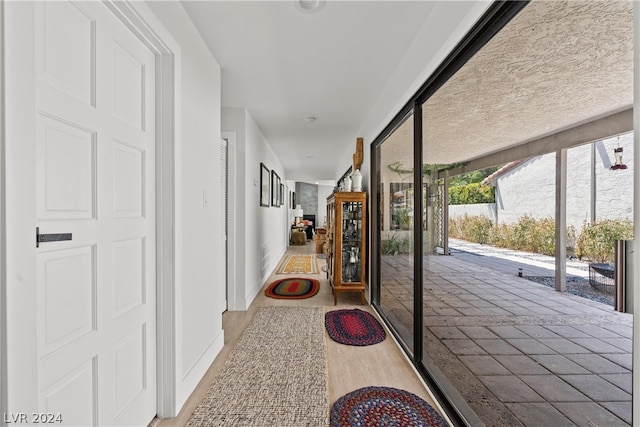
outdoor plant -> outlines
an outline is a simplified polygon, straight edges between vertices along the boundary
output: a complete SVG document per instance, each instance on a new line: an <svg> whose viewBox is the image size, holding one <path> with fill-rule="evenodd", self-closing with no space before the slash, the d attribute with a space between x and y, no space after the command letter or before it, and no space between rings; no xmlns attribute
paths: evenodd
<svg viewBox="0 0 640 427"><path fill-rule="evenodd" d="M603 220L590 224L585 222L581 232L576 241L576 256L581 259L586 258L594 262L605 263L614 261L614 249L616 240L629 240L633 238L633 225L631 221L627 219L618 219L616 220Z"/></svg>
<svg viewBox="0 0 640 427"><path fill-rule="evenodd" d="M411 253L411 243L410 239L408 235L403 235L399 233L392 233L389 238L381 241L381 251L383 255L392 255L407 254Z"/></svg>
<svg viewBox="0 0 640 427"><path fill-rule="evenodd" d="M413 211L410 208L402 207L394 209L394 214L397 219L401 229L404 230L409 230L411 223L411 217L410 213Z"/></svg>
<svg viewBox="0 0 640 427"><path fill-rule="evenodd" d="M525 215L519 219L514 228L516 243L516 249L548 255L554 255L555 251L555 220L552 218L546 218L538 219Z"/></svg>
<svg viewBox="0 0 640 427"><path fill-rule="evenodd" d="M501 223L503 224L497 224L489 230L488 240L490 244L499 247L509 248L514 247L513 240L513 234L509 225Z"/></svg>
<svg viewBox="0 0 640 427"><path fill-rule="evenodd" d="M449 226L449 235L452 237L458 238L482 244L488 243L488 237L493 226L491 219L485 216L471 216L466 214L461 217L450 219Z"/></svg>
<svg viewBox="0 0 640 427"><path fill-rule="evenodd" d="M451 219L449 225L449 236L477 243L489 244L494 246L549 255L555 255L555 222L553 218L545 218L539 219L526 215L520 218L514 224L494 224L487 216L470 216L465 214L461 217ZM567 227L567 244L572 247L577 238L574 227Z"/></svg>
<svg viewBox="0 0 640 427"><path fill-rule="evenodd" d="M452 205L468 204L489 203L495 203L495 188L488 185L481 185L481 183L470 183L470 184L455 186L450 186L449 191L449 204Z"/></svg>

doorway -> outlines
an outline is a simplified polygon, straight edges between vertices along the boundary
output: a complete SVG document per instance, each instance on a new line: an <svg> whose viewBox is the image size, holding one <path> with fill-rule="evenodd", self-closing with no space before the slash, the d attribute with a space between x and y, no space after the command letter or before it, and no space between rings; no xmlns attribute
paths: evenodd
<svg viewBox="0 0 640 427"><path fill-rule="evenodd" d="M236 132L222 132L222 136L220 153L221 173L221 186L223 205L222 222L224 241L223 253L225 257L225 270L223 279L226 284L226 310L243 310L239 302L245 299L241 296L237 295L238 290L236 286L236 264L235 260L236 248L236 214L235 216L236 196L235 174L236 170Z"/></svg>

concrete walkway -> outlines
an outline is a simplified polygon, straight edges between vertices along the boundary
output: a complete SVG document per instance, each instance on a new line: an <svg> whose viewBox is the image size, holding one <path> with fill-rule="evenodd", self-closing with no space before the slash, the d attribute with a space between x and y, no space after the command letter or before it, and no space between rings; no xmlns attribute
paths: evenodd
<svg viewBox="0 0 640 427"><path fill-rule="evenodd" d="M509 275L517 275L520 268L524 276L554 276L555 272L555 258L550 256L494 247L477 243L468 242L456 239L450 239L450 253L459 257L469 255L469 257L465 257L465 261L478 263L495 271L499 271ZM588 278L588 263L577 259L567 260L567 276Z"/></svg>
<svg viewBox="0 0 640 427"><path fill-rule="evenodd" d="M425 359L436 366L461 397L487 426L631 426L632 315L615 312L611 306L561 292L516 276L519 267L524 269L526 275L553 275L553 265L539 256L485 247L474 248L456 243L452 244L452 256L428 256L424 258L424 325ZM406 256L384 256L381 268L381 309L393 319L401 332L412 330L413 295L411 276L411 258ZM586 267L576 264L571 266L570 274L587 275Z"/></svg>

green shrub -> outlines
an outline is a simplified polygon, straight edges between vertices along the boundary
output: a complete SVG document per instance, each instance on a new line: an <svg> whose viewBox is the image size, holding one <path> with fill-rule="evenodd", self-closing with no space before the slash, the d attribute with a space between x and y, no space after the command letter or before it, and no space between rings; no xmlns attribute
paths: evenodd
<svg viewBox="0 0 640 427"><path fill-rule="evenodd" d="M499 247L508 248L513 246L513 237L509 226L505 224L498 224L490 229L488 239L491 245Z"/></svg>
<svg viewBox="0 0 640 427"><path fill-rule="evenodd" d="M495 188L488 185L481 185L481 183L471 183L466 185L452 186L449 189L449 204L452 205L468 204L489 203L495 203Z"/></svg>
<svg viewBox="0 0 640 427"><path fill-rule="evenodd" d="M536 219L528 215L520 217L515 224L500 224L494 225L487 216L470 216L465 214L464 216L450 219L449 228L449 236L477 243L484 243L499 247L544 254L553 256L555 252L555 220L551 218ZM574 227L569 227L567 231L567 243L573 245L576 239Z"/></svg>
<svg viewBox="0 0 640 427"><path fill-rule="evenodd" d="M452 237L458 238L482 244L488 243L488 237L493 224L490 218L483 216L470 216L466 214L461 217L450 219L449 234Z"/></svg>
<svg viewBox="0 0 640 427"><path fill-rule="evenodd" d="M409 234L392 233L389 238L381 241L381 251L383 255L391 255L408 254L412 252L412 248L410 236Z"/></svg>
<svg viewBox="0 0 640 427"><path fill-rule="evenodd" d="M518 219L514 227L516 245L515 249L550 255L555 255L555 220L551 218L536 219L526 215Z"/></svg>
<svg viewBox="0 0 640 427"><path fill-rule="evenodd" d="M576 241L576 254L580 259L586 258L592 261L604 263L605 262L614 262L614 249L616 240L629 240L633 238L633 225L631 221L627 219L620 219L616 220L604 220L596 222L592 224L585 223L579 236Z"/></svg>

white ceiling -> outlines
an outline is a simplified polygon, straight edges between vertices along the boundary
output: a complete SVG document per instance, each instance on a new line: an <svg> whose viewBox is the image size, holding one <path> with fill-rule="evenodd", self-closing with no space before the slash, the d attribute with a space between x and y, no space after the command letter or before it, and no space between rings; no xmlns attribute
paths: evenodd
<svg viewBox="0 0 640 427"><path fill-rule="evenodd" d="M222 69L222 107L242 107L247 108L285 168L287 179L310 180L336 179L336 158L354 151L358 132L368 113L433 7L433 1L329 1L316 13L300 12L292 0L282 1L182 1L183 5ZM312 123L306 123L304 119L310 115L318 119Z"/></svg>
<svg viewBox="0 0 640 427"><path fill-rule="evenodd" d="M287 179L300 180L335 179L335 159L353 151L358 131L398 63L433 9L434 1L328 1L318 13L299 12L292 1L206 1L182 2L222 69L222 107L243 107L248 109L284 166ZM629 107L633 102L632 2L611 1L535 1L528 6L476 55L425 104L424 128L427 145L425 154L434 164L463 161ZM405 126L390 139L410 139L411 127ZM401 148L394 160L409 160L407 149ZM314 123L305 123L306 116L318 117Z"/></svg>

